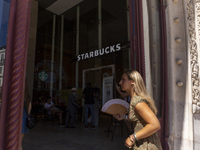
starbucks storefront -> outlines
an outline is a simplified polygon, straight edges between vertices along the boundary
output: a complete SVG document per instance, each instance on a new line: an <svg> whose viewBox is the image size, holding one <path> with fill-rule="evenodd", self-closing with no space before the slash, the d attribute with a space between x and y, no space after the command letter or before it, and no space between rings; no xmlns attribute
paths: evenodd
<svg viewBox="0 0 200 150"><path fill-rule="evenodd" d="M103 81L105 77L112 77L112 89L115 87L115 82L119 81L124 70L131 68L131 63L129 25L129 20L128 1L118 1L112 0L108 1L94 0L79 0L69 2L70 7L67 4L65 9L58 1L48 6L39 1L38 14L37 37L36 47L34 81L34 85L35 99L38 99L42 95L56 96L60 104L61 103L65 103L64 97L60 97L61 93L66 93L73 87L77 87L79 90L79 95L87 82L91 83L93 87L98 87L103 95ZM116 97L115 90L112 90L112 96L110 98Z"/></svg>
<svg viewBox="0 0 200 150"><path fill-rule="evenodd" d="M124 70L127 69L134 69L139 71L143 76L147 86L147 90L154 99L158 110L158 117L161 118L161 126L167 125L167 106L165 110L165 104L167 104L167 82L166 84L167 75L165 37L164 28L165 18L161 16L164 14L160 1L136 0L65 0L32 0L31 3L31 14L24 17L27 23L30 18L30 29L28 22L23 28L31 33L26 32L27 41L23 44L28 47L27 65L13 67L22 67L22 71L26 70L26 77L28 77L29 84L33 105L45 102L46 97L53 96L56 105L66 106L69 93L73 87L77 87L77 99L82 99L82 92L85 87L86 83L91 83L92 87L98 88L101 96L101 105L111 98L118 98L119 94L115 91L115 86L119 81ZM12 120L12 116L6 119L7 113L9 116L9 110L4 109L1 114L3 117L1 124L5 126L7 121ZM7 93L16 89L9 89L9 84L3 90L7 92L5 95L6 102L5 106L9 108L16 108L8 104L10 100ZM6 52L13 53L13 56L19 54L11 47L16 43L10 40L10 45L6 46ZM167 126L162 131L162 142L167 136ZM7 135L7 131L0 135L2 138L0 146L4 145L4 139ZM23 82L20 82L22 89L19 90L23 93L23 88L25 80L25 76L20 76ZM13 33L8 35L9 39L15 38L15 32L21 34L13 29ZM17 109L16 117L20 120L21 109ZM7 78L3 83L9 83L11 78ZM12 25L20 24L20 18ZM5 65L8 71L15 70ZM13 0L11 7L13 11L15 4ZM16 101L20 103L22 99L17 97ZM8 19L16 20L13 12L13 19L12 16ZM17 128L19 132L20 130L18 121ZM9 125L7 129L13 129ZM27 12L30 11L27 6ZM12 60L13 57L8 57Z"/></svg>

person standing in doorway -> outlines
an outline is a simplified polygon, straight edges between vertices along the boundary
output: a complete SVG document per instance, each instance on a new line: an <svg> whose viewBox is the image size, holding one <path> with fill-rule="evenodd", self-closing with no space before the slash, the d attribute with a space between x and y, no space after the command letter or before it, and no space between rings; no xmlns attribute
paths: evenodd
<svg viewBox="0 0 200 150"><path fill-rule="evenodd" d="M100 93L100 89L96 87L94 89L94 96L95 94L94 99L95 99L94 106L95 121L95 127L97 127L99 123L99 116L100 102L100 97L101 97Z"/></svg>
<svg viewBox="0 0 200 150"><path fill-rule="evenodd" d="M76 128L74 124L75 122L78 111L79 106L76 101L76 93L77 89L76 88L72 88L71 91L71 92L68 98L68 103L67 107L66 111L67 110L66 114L65 127L68 128L68 127L71 128Z"/></svg>
<svg viewBox="0 0 200 150"><path fill-rule="evenodd" d="M92 129L95 129L95 122L94 107L94 101L95 103L94 96L94 90L91 86L91 83L87 83L86 87L83 91L84 105L84 116L85 128L88 128L88 118L89 116L88 115L90 110L90 114L92 118Z"/></svg>

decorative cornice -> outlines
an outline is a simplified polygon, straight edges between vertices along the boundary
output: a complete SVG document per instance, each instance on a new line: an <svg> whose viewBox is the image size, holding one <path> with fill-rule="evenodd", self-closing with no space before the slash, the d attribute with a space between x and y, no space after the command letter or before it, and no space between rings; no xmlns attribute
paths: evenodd
<svg viewBox="0 0 200 150"><path fill-rule="evenodd" d="M200 87L199 70L198 51L198 47L200 46L196 45L199 43L198 38L197 40L198 35L196 35L196 28L195 23L198 23L198 34L200 34L200 27L199 23L200 17L200 0L188 0L186 1L187 15L188 28L189 42L190 60L191 68L191 72L192 90L192 99L193 109L193 113L200 113ZM195 22L195 13L197 13L196 17L198 18L197 22Z"/></svg>

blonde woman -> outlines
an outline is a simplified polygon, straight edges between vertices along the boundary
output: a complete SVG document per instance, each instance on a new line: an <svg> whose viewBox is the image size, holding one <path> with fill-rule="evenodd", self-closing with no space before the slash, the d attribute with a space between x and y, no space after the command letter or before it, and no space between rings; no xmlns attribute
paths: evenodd
<svg viewBox="0 0 200 150"><path fill-rule="evenodd" d="M121 87L122 91L126 91L131 98L129 113L128 115L121 116L117 114L113 116L119 120L126 120L132 122L132 126L133 132L125 141L125 146L126 146L131 149L136 150L142 150L146 149L157 150L162 150L161 144L158 137L156 133L160 128L160 124L156 116L157 110L154 103L153 99L147 94L144 82L141 76L137 71L128 70L123 73L123 74L119 84Z"/></svg>

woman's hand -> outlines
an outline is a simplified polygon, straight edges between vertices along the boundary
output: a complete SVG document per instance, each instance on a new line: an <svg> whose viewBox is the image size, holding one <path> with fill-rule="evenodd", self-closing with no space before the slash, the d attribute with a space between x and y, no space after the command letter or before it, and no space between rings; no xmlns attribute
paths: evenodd
<svg viewBox="0 0 200 150"><path fill-rule="evenodd" d="M116 82L116 88L118 92L120 89L120 88Z"/></svg>
<svg viewBox="0 0 200 150"><path fill-rule="evenodd" d="M132 142L129 136L125 141L125 146L129 148L133 148L131 147L133 146L135 142L133 140Z"/></svg>
<svg viewBox="0 0 200 150"><path fill-rule="evenodd" d="M113 117L120 121L123 120L124 120L124 115L114 114Z"/></svg>

